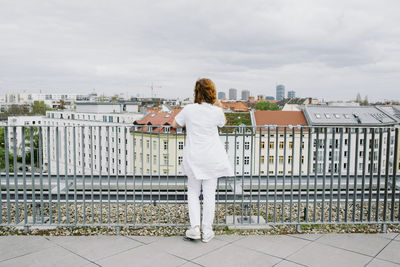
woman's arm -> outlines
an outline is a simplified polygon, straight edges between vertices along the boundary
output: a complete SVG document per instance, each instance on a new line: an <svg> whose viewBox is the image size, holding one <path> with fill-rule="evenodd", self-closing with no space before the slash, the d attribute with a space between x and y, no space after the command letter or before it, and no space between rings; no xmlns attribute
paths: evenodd
<svg viewBox="0 0 400 267"><path fill-rule="evenodd" d="M222 108L223 108L222 104L217 98L216 101L215 100L214 105L218 106Z"/></svg>
<svg viewBox="0 0 400 267"><path fill-rule="evenodd" d="M178 125L175 121L176 120L173 121L171 126L174 128L182 128L182 127Z"/></svg>

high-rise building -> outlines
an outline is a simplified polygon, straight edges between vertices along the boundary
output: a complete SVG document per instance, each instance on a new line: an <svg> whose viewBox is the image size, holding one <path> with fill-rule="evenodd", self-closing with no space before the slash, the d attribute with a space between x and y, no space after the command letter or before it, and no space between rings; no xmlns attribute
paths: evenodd
<svg viewBox="0 0 400 267"><path fill-rule="evenodd" d="M276 100L279 100L277 101L284 99L285 97L285 86L283 85L277 85L276 88Z"/></svg>
<svg viewBox="0 0 400 267"><path fill-rule="evenodd" d="M226 96L225 92L218 92L218 99L221 100L222 98L226 98Z"/></svg>
<svg viewBox="0 0 400 267"><path fill-rule="evenodd" d="M250 91L248 90L242 90L241 93L241 99L244 100L248 100L250 96Z"/></svg>
<svg viewBox="0 0 400 267"><path fill-rule="evenodd" d="M274 100L276 99L272 96L265 96L265 100Z"/></svg>
<svg viewBox="0 0 400 267"><path fill-rule="evenodd" d="M229 100L237 100L237 89L231 88L229 90Z"/></svg>
<svg viewBox="0 0 400 267"><path fill-rule="evenodd" d="M296 95L295 91L291 90L292 91L288 91L288 98L295 98L296 96Z"/></svg>

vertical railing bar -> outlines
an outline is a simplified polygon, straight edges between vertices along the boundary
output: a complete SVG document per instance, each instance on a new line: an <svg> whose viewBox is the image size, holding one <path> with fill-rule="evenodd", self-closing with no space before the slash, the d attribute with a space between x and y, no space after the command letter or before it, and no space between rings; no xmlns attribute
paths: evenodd
<svg viewBox="0 0 400 267"><path fill-rule="evenodd" d="M184 177L183 180L183 187L184 193L183 197L184 203L183 208L184 218L184 222L186 222L186 207L185 203L186 199L185 199L187 196L186 185L186 181L185 183L186 179ZM186 138L186 134L183 130L183 129L182 127L182 132L181 132L183 136L183 141L185 147ZM182 167L181 168L182 170Z"/></svg>
<svg viewBox="0 0 400 267"><path fill-rule="evenodd" d="M27 213L27 195L26 176L26 160L25 141L25 127L23 126L21 127L22 131L22 164L23 182L23 190L24 208L24 222L25 226L28 222Z"/></svg>
<svg viewBox="0 0 400 267"><path fill-rule="evenodd" d="M39 126L38 129L38 133L39 137L38 142L38 150L39 148L38 155L39 170L40 188L40 206L41 222L43 225L44 221L44 206L43 199L44 201L43 192L43 153L42 148L43 146L42 141L43 143L42 130L42 126Z"/></svg>
<svg viewBox="0 0 400 267"><path fill-rule="evenodd" d="M143 190L144 184L144 132L142 128L141 141L141 145L142 143L141 150L141 187L141 207L142 219L141 223L144 224L144 188Z"/></svg>
<svg viewBox="0 0 400 267"><path fill-rule="evenodd" d="M363 220L364 208L364 204L365 186L365 176L366 164L367 146L367 128L363 128L364 135L363 148L363 159L362 178L361 194L360 213L360 222L364 221Z"/></svg>
<svg viewBox="0 0 400 267"><path fill-rule="evenodd" d="M108 183L107 188L108 194L107 199L108 203L108 211L107 222L109 226L111 223L111 198L110 180L111 178L111 159L110 138L110 125L108 125L106 126L107 136L107 147L108 155L107 164L108 168L107 172L108 176Z"/></svg>
<svg viewBox="0 0 400 267"><path fill-rule="evenodd" d="M373 171L374 173L373 167L375 166L373 166L375 139L375 128L370 128L371 132L372 130L372 135L370 143L370 149L371 157L369 158L370 170L369 188L368 205L368 221L371 221L372 195L373 176Z"/></svg>
<svg viewBox="0 0 400 267"><path fill-rule="evenodd" d="M136 141L135 137L136 127L135 124L132 128L133 138L132 136L133 148L133 194L132 192L133 198L133 209L134 207L133 216L133 221L135 226L136 224Z"/></svg>
<svg viewBox="0 0 400 267"><path fill-rule="evenodd" d="M381 176L382 160L383 140L383 129L381 128L379 128L379 139L378 158L378 172L377 183L376 196L375 219L378 223L379 220L380 196L380 188Z"/></svg>
<svg viewBox="0 0 400 267"><path fill-rule="evenodd" d="M351 165L350 167L351 157L351 134L352 128L345 128L349 131L348 132L347 154L347 167L346 186L346 190L345 209L345 215L344 219L347 224L348 221L348 211L349 193L349 187L350 173Z"/></svg>
<svg viewBox="0 0 400 267"><path fill-rule="evenodd" d="M333 196L333 181L334 171L335 153L336 138L335 134L336 128L332 127L331 129L332 131L331 140L332 138L331 153L331 160L330 162L331 166L330 185L330 193L329 212L329 222L332 222L332 214Z"/></svg>
<svg viewBox="0 0 400 267"><path fill-rule="evenodd" d="M161 212L161 175L161 167L160 169L161 161L161 156L160 152L161 148L161 137L160 139L161 126L158 126L158 177L159 175L158 180L159 184L158 185L159 196L158 197L159 204L158 209L158 224L160 224Z"/></svg>
<svg viewBox="0 0 400 267"><path fill-rule="evenodd" d="M267 152L267 164L266 187L266 216L265 220L267 224L268 222L268 218L269 202L268 204L269 196L269 180L270 162L270 128L271 127L267 126L267 144L266 148Z"/></svg>
<svg viewBox="0 0 400 267"><path fill-rule="evenodd" d="M387 203L388 197L388 193L389 175L389 171L390 153L391 133L391 128L386 128L387 134L386 143L387 141L386 148L386 157L385 176L385 180L384 199L384 204L382 218L383 216L383 221L386 222L387 205L389 204Z"/></svg>
<svg viewBox="0 0 400 267"><path fill-rule="evenodd" d="M18 176L17 178L18 172L17 156L16 139L16 128L17 127L13 126L13 160L14 182L14 186L15 188L14 193L16 212L15 217L16 215L16 224L20 223L19 222L19 205L18 194L19 196L18 189Z"/></svg>
<svg viewBox="0 0 400 267"><path fill-rule="evenodd" d="M177 186L177 167L178 161L177 163L178 158L177 153L178 155L178 144L177 131L175 128L175 209L176 221L176 225L178 225L178 216L179 212L177 215L178 210L177 193L178 195ZM171 132L171 127L170 130Z"/></svg>
<svg viewBox="0 0 400 267"><path fill-rule="evenodd" d="M219 204L220 206L219 198L220 200L219 193L219 186L220 180L221 179L217 178L216 195L216 210L217 216L215 216L217 226L219 223L219 216L220 214L219 209L220 211ZM220 131L219 133L220 129L218 128L217 127L218 134L218 138L220 138Z"/></svg>
<svg viewBox="0 0 400 267"><path fill-rule="evenodd" d="M277 184L278 166L278 159L279 155L278 152L279 138L278 140L279 132L279 127L276 127L275 134L276 134L275 139L275 146L274 144L275 150L275 175L274 198L274 209L273 218L273 222L276 223L277 217Z"/></svg>
<svg viewBox="0 0 400 267"><path fill-rule="evenodd" d="M128 173L127 164L127 152L128 148L127 135L127 127L125 126L123 127L124 131L123 141L124 145L124 167L125 165L124 172L125 170L124 177L124 194L125 210L124 223L126 226L128 220L127 215L128 211L127 206L127 171Z"/></svg>
<svg viewBox="0 0 400 267"><path fill-rule="evenodd" d="M319 162L318 164L319 158L319 142L320 144L319 134L320 128L314 128L316 131L316 145L315 164L314 162L315 166L314 188L314 197L313 216L313 220L314 224L316 222L316 218L317 198L318 191L317 190L317 183L319 167Z"/></svg>
<svg viewBox="0 0 400 267"><path fill-rule="evenodd" d="M69 224L69 188L68 165L68 161L67 156L70 154L67 154L67 149L68 151L69 147L67 144L67 126L64 126L64 157L65 181L65 189L66 207L66 223Z"/></svg>
<svg viewBox="0 0 400 267"><path fill-rule="evenodd" d="M242 168L242 184L241 207L241 222L243 225L243 216L244 198L244 181L245 157L245 133L245 127L243 127L241 128L242 132Z"/></svg>
<svg viewBox="0 0 400 267"><path fill-rule="evenodd" d="M398 146L399 130L400 129L396 128L394 138L395 138L394 147L393 166L392 182L391 195L391 212L390 219L393 223L395 219L395 206L396 198L395 200L396 192L396 182L397 168L399 163L398 154ZM400 204L399 207L398 220L400 220ZM400 202L400 194L399 196L399 204Z"/></svg>
<svg viewBox="0 0 400 267"><path fill-rule="evenodd" d="M7 207L7 223L10 224L11 222L11 210L10 191L10 177L9 154L8 134L9 128L10 127L6 126L4 128L4 136L5 156L5 161L6 181L6 187ZM15 172L15 165L13 165L13 172Z"/></svg>
<svg viewBox="0 0 400 267"><path fill-rule="evenodd" d="M150 128L150 133L149 148L150 152L149 157L150 169L150 173L149 177L150 181L150 204L149 202L150 210L150 216L151 224L153 224L153 210L152 205L153 207L153 201L152 197L153 195L152 191L153 173L153 152L152 154L153 146L153 142L152 138L153 132L153 128L152 126L148 126L152 128Z"/></svg>
<svg viewBox="0 0 400 267"><path fill-rule="evenodd" d="M225 224L227 221L227 213L228 215L227 206L227 202L228 186L227 188L228 184L228 180L225 176L224 181L225 179ZM229 146L228 135L228 129L225 128L225 139L226 153L228 153Z"/></svg>
<svg viewBox="0 0 400 267"><path fill-rule="evenodd" d="M76 225L78 221L77 200L77 175L76 156L76 125L74 125L72 129L73 129L73 149L74 175L74 207L75 213L74 217L75 223Z"/></svg>
<svg viewBox="0 0 400 267"><path fill-rule="evenodd" d="M300 126L300 131L299 150L299 171L298 176L299 174L298 183L299 183L298 188L298 207L297 222L300 223L301 209L301 200L302 196L301 191L302 186L301 181L303 177L302 173L303 155L303 128L304 127ZM293 154L292 156L292 160L294 160Z"/></svg>
<svg viewBox="0 0 400 267"><path fill-rule="evenodd" d="M325 214L325 200L326 182L327 162L327 152L328 136L327 131L328 133L328 128L326 127L322 129L324 129L324 158L323 171L322 196L321 215L321 222L324 222Z"/></svg>
<svg viewBox="0 0 400 267"><path fill-rule="evenodd" d="M290 210L289 217L290 215L289 221L292 222L293 200L293 191L294 167L294 160L295 142L295 129L293 126L292 131L292 151L291 170L291 175L290 180L291 178L290 185ZM301 195L299 190L298 194L300 194ZM301 161L301 156L300 158L300 163ZM299 176L300 178L300 173ZM299 207L298 208L299 210Z"/></svg>
<svg viewBox="0 0 400 267"><path fill-rule="evenodd" d="M259 131L259 154L258 152L259 158L258 156L259 160L258 167L259 165L258 175L258 191L257 208L257 222L259 225L260 221L259 222L260 214L260 204L261 186L261 153L262 133L262 129L260 126ZM257 127L256 125L256 129L255 133L257 131ZM264 149L265 147L265 142L264 144ZM265 159L264 157L264 161L265 163Z"/></svg>
<svg viewBox="0 0 400 267"><path fill-rule="evenodd" d="M82 190L83 208L83 224L86 224L86 193L85 166L85 156L84 149L85 145L84 138L84 126L82 126L81 129L81 159L82 181L83 188Z"/></svg>
<svg viewBox="0 0 400 267"><path fill-rule="evenodd" d="M47 153L48 161L47 159L48 165L48 190L49 208L49 219L51 225L53 223L52 208L52 196L51 173L51 166L50 147L50 126L47 126ZM54 130L54 129L55 128L51 129Z"/></svg>
<svg viewBox="0 0 400 267"><path fill-rule="evenodd" d="M253 187L252 183L253 179L253 167L252 169L253 161L253 136L255 133L253 127L251 127L250 144L250 154L249 165L250 183L250 188L249 192L250 198L250 204L249 211L250 215L249 220L249 224L251 224L252 208L252 195ZM247 128L246 131L246 137L248 137L247 132Z"/></svg>
<svg viewBox="0 0 400 267"><path fill-rule="evenodd" d="M32 208L33 224L36 224L36 193L34 171L35 166L34 165L34 161L35 157L34 154L33 135L33 128L34 127L30 126L30 149L31 169L31 182L32 202ZM0 205L1 208L3 206L1 205ZM0 216L1 218L1 213Z"/></svg>
<svg viewBox="0 0 400 267"><path fill-rule="evenodd" d="M309 212L308 213L309 207L309 196L310 188L311 170L310 172L311 167L312 159L311 161L312 149L312 131L311 127L308 127L308 144L307 163L307 176L306 195L306 202L305 217L305 221L308 222L309 220L308 216Z"/></svg>
<svg viewBox="0 0 400 267"><path fill-rule="evenodd" d="M233 208L233 223L236 224L236 219L235 221L236 213L235 215L236 211L236 173L237 175L236 171L237 161L236 157L237 145L237 128L235 128L233 129L234 133L234 165L233 163L234 169L234 185L233 192L234 190Z"/></svg>
<svg viewBox="0 0 400 267"><path fill-rule="evenodd" d="M94 178L93 167L94 163L93 146L93 128L94 127L90 126L90 157L91 163L90 161L91 169L91 208L92 220L92 224L94 224L95 220L94 221L95 216L94 211Z"/></svg>
<svg viewBox="0 0 400 267"><path fill-rule="evenodd" d="M343 129L341 126L340 131L340 135L339 154L339 164L338 173L339 171L338 178L338 187L337 192L338 190L337 197L337 222L340 222L341 208L341 183L342 173L343 155Z"/></svg>
<svg viewBox="0 0 400 267"><path fill-rule="evenodd" d="M353 222L355 221L356 211L356 207L357 191L358 173L358 167L359 149L359 129L358 127L354 130L356 130L356 140L355 145L356 149L355 154L354 175L353 197L353 203L352 218Z"/></svg>
<svg viewBox="0 0 400 267"><path fill-rule="evenodd" d="M56 168L57 186L57 223L59 224L61 223L61 219L60 200L60 179L59 160L60 162L59 156L60 152L59 135L59 127L57 126L55 127L56 133Z"/></svg>
<svg viewBox="0 0 400 267"><path fill-rule="evenodd" d="M118 130L120 129L116 124L115 129L115 153L115 171L116 177L115 175L116 183L116 203L117 219L116 223L118 224L120 223L120 219L119 200L119 155L118 157L119 152L118 143L119 145L119 141Z"/></svg>
<svg viewBox="0 0 400 267"><path fill-rule="evenodd" d="M99 211L100 209L100 224L103 224L103 211L102 194L103 196L102 187L102 156L101 158L102 152L101 134L102 130L100 124L98 127L98 163L99 185L99 190L100 206Z"/></svg>
<svg viewBox="0 0 400 267"><path fill-rule="evenodd" d="M284 126L284 143L283 150L284 148L283 157L283 166L282 185L282 218L281 218L283 223L285 219L285 200L286 174L286 161L287 155L286 155L287 137L287 128L288 127ZM290 217L292 216L290 215L289 215Z"/></svg>

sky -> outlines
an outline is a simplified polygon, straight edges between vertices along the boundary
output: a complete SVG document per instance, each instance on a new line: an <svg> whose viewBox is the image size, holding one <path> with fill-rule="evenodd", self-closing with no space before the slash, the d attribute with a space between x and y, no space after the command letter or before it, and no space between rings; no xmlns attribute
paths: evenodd
<svg viewBox="0 0 400 267"><path fill-rule="evenodd" d="M281 83L301 97L312 97L328 100L348 100L356 98L357 93L371 101L400 100L400 15L400 0L278 0L214 1L170 0L134 1L68 0L12 1L0 0L0 95L14 92L75 93L122 94L132 96L150 97L152 83L156 97L184 98L193 96L193 87L198 78L206 77L213 80L218 90L226 92L231 88L250 90L251 95L275 95L275 86Z"/></svg>

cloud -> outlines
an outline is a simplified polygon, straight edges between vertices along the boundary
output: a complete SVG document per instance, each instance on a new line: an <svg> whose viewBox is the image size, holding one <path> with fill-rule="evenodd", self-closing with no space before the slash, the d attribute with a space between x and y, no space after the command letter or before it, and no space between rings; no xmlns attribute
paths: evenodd
<svg viewBox="0 0 400 267"><path fill-rule="evenodd" d="M198 77L210 77L215 81L219 89L225 91L229 88L248 89L254 94L274 95L275 83L285 83L288 89L296 90L298 96L313 96L328 99L353 99L358 92L372 99L399 99L397 91L400 68L400 30L397 26L400 20L396 12L400 7L400 3L394 0L372 1L306 1L285 0L263 1L186 1L182 0L160 1L97 1L93 0L71 1L25 1L2 1L0 12L0 93L23 90L36 92L40 90L60 92L67 90L77 92L90 92L95 87L99 92L116 93L129 91L133 95L150 95L149 85L153 82L163 87L157 90L158 96L169 97L191 96L194 82Z"/></svg>

